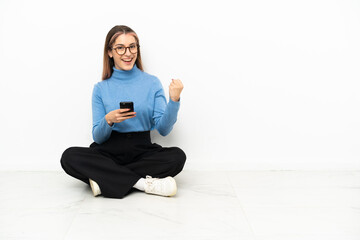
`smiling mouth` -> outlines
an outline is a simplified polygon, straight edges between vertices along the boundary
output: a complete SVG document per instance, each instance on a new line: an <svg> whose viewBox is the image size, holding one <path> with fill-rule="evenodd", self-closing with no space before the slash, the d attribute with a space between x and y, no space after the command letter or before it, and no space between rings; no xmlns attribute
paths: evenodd
<svg viewBox="0 0 360 240"><path fill-rule="evenodd" d="M122 59L122 61L127 62L131 62L133 59L128 60Z"/></svg>

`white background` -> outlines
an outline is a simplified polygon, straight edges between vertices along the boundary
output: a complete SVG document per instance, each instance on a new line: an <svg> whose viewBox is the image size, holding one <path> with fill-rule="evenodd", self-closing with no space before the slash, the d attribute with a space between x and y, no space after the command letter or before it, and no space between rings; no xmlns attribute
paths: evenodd
<svg viewBox="0 0 360 240"><path fill-rule="evenodd" d="M0 0L0 103L1 111L0 170L61 170L60 159L62 152L70 146L89 146L92 142L91 94L94 84L101 80L103 46L107 32L115 25L128 25L139 34L145 71L159 77L166 91L171 78L180 78L184 84L178 121L170 135L164 138L153 132L153 141L165 146L179 146L188 154L185 169L198 170L299 170L360 169L360 110L360 2L347 0L271 1L118 1L28 1Z"/></svg>

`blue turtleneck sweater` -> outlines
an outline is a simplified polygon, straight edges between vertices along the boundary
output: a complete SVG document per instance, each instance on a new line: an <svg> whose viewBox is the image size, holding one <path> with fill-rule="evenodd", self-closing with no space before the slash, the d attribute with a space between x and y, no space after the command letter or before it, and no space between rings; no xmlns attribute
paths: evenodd
<svg viewBox="0 0 360 240"><path fill-rule="evenodd" d="M164 136L170 133L177 119L177 114L180 106L180 102L175 102L170 99L167 104L162 85L158 78L154 76L142 71L134 64L132 70L126 71L113 68L113 72L111 77L95 84L93 89L92 100L93 126L92 133L94 141L99 144L105 142L110 136L112 131L125 132L131 132L148 131L157 129L160 134ZM134 110L137 116L119 123L115 123L110 127L105 118L106 114L112 111L120 108L119 103L123 101L132 101L134 104Z"/></svg>

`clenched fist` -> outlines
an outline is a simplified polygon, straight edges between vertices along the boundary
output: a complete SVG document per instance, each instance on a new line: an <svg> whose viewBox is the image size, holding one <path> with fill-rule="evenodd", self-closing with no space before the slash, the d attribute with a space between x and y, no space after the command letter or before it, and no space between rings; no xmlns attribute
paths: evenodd
<svg viewBox="0 0 360 240"><path fill-rule="evenodd" d="M180 95L183 89L183 85L181 81L178 79L172 79L172 82L170 83L169 90L169 95L171 99L171 100L176 102L179 101L180 97Z"/></svg>

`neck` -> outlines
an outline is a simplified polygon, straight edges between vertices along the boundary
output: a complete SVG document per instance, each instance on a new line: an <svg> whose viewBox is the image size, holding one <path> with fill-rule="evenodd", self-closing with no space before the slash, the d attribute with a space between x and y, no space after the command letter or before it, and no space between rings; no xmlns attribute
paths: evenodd
<svg viewBox="0 0 360 240"><path fill-rule="evenodd" d="M135 77L140 73L140 69L138 69L136 65L135 63L132 69L127 71L125 70L120 70L115 67L113 67L113 72L111 78L113 78L119 80L130 80Z"/></svg>

